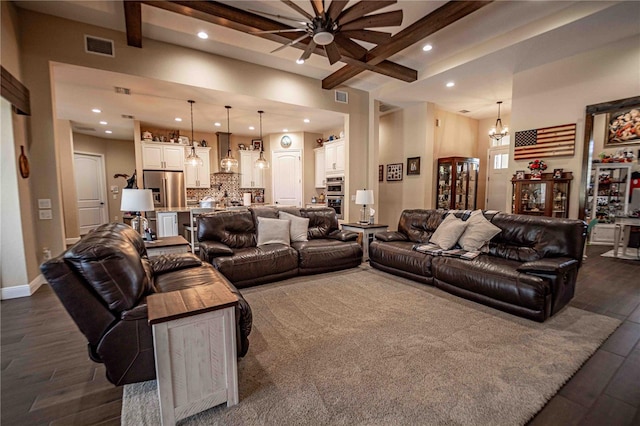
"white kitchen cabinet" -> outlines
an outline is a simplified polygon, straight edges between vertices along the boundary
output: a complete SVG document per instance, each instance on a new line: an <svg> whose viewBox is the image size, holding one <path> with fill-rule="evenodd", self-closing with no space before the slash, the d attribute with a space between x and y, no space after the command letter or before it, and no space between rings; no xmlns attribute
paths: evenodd
<svg viewBox="0 0 640 426"><path fill-rule="evenodd" d="M264 188L264 183L263 170L255 167L255 163L259 156L260 151L250 151L240 150L240 188Z"/></svg>
<svg viewBox="0 0 640 426"><path fill-rule="evenodd" d="M183 145L156 143L158 144L148 143L142 143L142 160L144 169L161 170L183 170L185 158Z"/></svg>
<svg viewBox="0 0 640 426"><path fill-rule="evenodd" d="M315 170L314 168L315 178L315 188L323 188L326 186L326 182L325 173L326 175L325 166L325 148L324 147L320 148L315 148L314 150Z"/></svg>
<svg viewBox="0 0 640 426"><path fill-rule="evenodd" d="M325 152L325 177L340 175L343 175L345 170L345 139L338 139L336 140L325 142L324 146Z"/></svg>
<svg viewBox="0 0 640 426"><path fill-rule="evenodd" d="M185 165L185 176L186 188L210 188L211 183L210 174L210 147L195 147L196 154L202 159L203 164L200 166ZM189 155L191 151L191 148L185 148L185 156Z"/></svg>
<svg viewBox="0 0 640 426"><path fill-rule="evenodd" d="M158 238L178 235L178 212L158 212L156 216L157 220L157 234Z"/></svg>

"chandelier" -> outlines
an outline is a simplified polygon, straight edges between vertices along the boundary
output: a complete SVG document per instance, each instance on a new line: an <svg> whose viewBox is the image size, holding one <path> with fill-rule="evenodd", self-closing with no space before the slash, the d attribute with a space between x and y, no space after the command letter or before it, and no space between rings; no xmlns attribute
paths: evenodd
<svg viewBox="0 0 640 426"><path fill-rule="evenodd" d="M260 144L261 148L259 156L255 163L255 167L259 168L260 169L268 169L269 167L269 163L264 157L264 150L262 134L262 115L265 111L259 110L258 112L260 116Z"/></svg>
<svg viewBox="0 0 640 426"><path fill-rule="evenodd" d="M499 141L505 136L508 135L508 127L503 126L500 116L500 106L502 103L502 101L498 101L498 117L495 125L489 132L489 137L494 140Z"/></svg>
<svg viewBox="0 0 640 426"><path fill-rule="evenodd" d="M231 172L232 168L238 166L238 161L232 155L230 145L230 137L231 133L230 132L229 117L231 106L225 106L227 113L227 146L228 144L227 156L221 160L221 163L220 163L222 171L227 172Z"/></svg>
<svg viewBox="0 0 640 426"><path fill-rule="evenodd" d="M191 144L192 144L190 153L185 160L185 164L192 166L203 166L203 160L197 154L195 150L194 142L193 117L193 104L196 102L193 100L187 100L190 104L191 112Z"/></svg>

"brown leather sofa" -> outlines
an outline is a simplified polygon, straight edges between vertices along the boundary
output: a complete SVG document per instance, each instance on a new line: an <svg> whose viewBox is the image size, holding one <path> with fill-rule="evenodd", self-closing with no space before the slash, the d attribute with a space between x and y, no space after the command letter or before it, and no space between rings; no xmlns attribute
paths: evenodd
<svg viewBox="0 0 640 426"><path fill-rule="evenodd" d="M77 325L88 341L89 356L94 362L104 363L108 380L116 385L145 381L155 379L155 367L152 331L147 319L146 295L158 292L168 292L196 286L226 286L240 298L236 310L238 356L244 356L248 349L248 338L252 324L252 314L248 304L233 285L210 265L202 263L196 256L186 253L148 258L143 240L139 234L127 225L120 223L111 223L99 227L61 255L44 263L41 267L43 274Z"/></svg>
<svg viewBox="0 0 640 426"><path fill-rule="evenodd" d="M358 234L353 232L339 230L335 210L328 208L299 209L295 208L279 208L267 206L256 206L246 210L218 212L201 215L198 221L198 238L200 246L200 259L210 263L235 285L240 288L288 278L298 275L314 274L356 267L362 262L362 248L356 241ZM294 242L290 245L280 244L257 245L257 229L258 217L277 218L280 211L309 219L307 241Z"/></svg>
<svg viewBox="0 0 640 426"><path fill-rule="evenodd" d="M501 213L493 214L484 213L486 219L502 230L488 244L486 252L471 261L443 256L433 256L413 250L415 243L427 243L437 227L448 212L444 210L405 210L401 215L397 231L378 233L369 248L370 264L375 268L437 287L453 294L523 317L542 322L562 309L573 297L578 270L581 265L587 227L583 221ZM459 218L463 213L457 212Z"/></svg>

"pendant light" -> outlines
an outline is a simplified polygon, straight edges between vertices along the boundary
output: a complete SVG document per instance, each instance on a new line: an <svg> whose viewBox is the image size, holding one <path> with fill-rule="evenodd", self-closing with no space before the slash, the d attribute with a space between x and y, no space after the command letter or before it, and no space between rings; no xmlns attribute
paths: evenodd
<svg viewBox="0 0 640 426"><path fill-rule="evenodd" d="M238 166L238 161L232 155L230 147L230 121L229 117L231 106L224 106L227 110L227 146L228 144L227 156L223 159L222 159L220 164L223 171L227 172L231 172L232 168Z"/></svg>
<svg viewBox="0 0 640 426"><path fill-rule="evenodd" d="M190 104L191 112L191 151L185 160L185 164L192 166L203 166L203 160L197 154L195 150L194 140L193 119L193 104L196 102L193 100L187 100Z"/></svg>
<svg viewBox="0 0 640 426"><path fill-rule="evenodd" d="M508 135L508 127L503 126L500 116L500 106L503 101L498 101L498 117L495 126L489 132L489 137L494 140L499 141L505 136Z"/></svg>
<svg viewBox="0 0 640 426"><path fill-rule="evenodd" d="M258 158L255 163L255 167L259 168L260 169L268 169L269 167L269 163L264 157L264 150L262 134L262 115L265 111L259 110L258 112L260 116L260 132L261 150Z"/></svg>

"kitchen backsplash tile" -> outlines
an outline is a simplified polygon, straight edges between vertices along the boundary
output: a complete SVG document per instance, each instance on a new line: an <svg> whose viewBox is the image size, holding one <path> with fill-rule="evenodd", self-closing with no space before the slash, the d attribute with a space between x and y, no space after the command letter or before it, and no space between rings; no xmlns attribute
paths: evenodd
<svg viewBox="0 0 640 426"><path fill-rule="evenodd" d="M244 189L240 188L240 175L236 173L218 173L210 175L211 183L211 188L193 189L187 189L187 199L198 201L206 197L211 197L215 200L219 200L223 198L226 191L229 200L233 202L243 203L243 193L248 192L252 192L252 202L264 202L264 189Z"/></svg>

